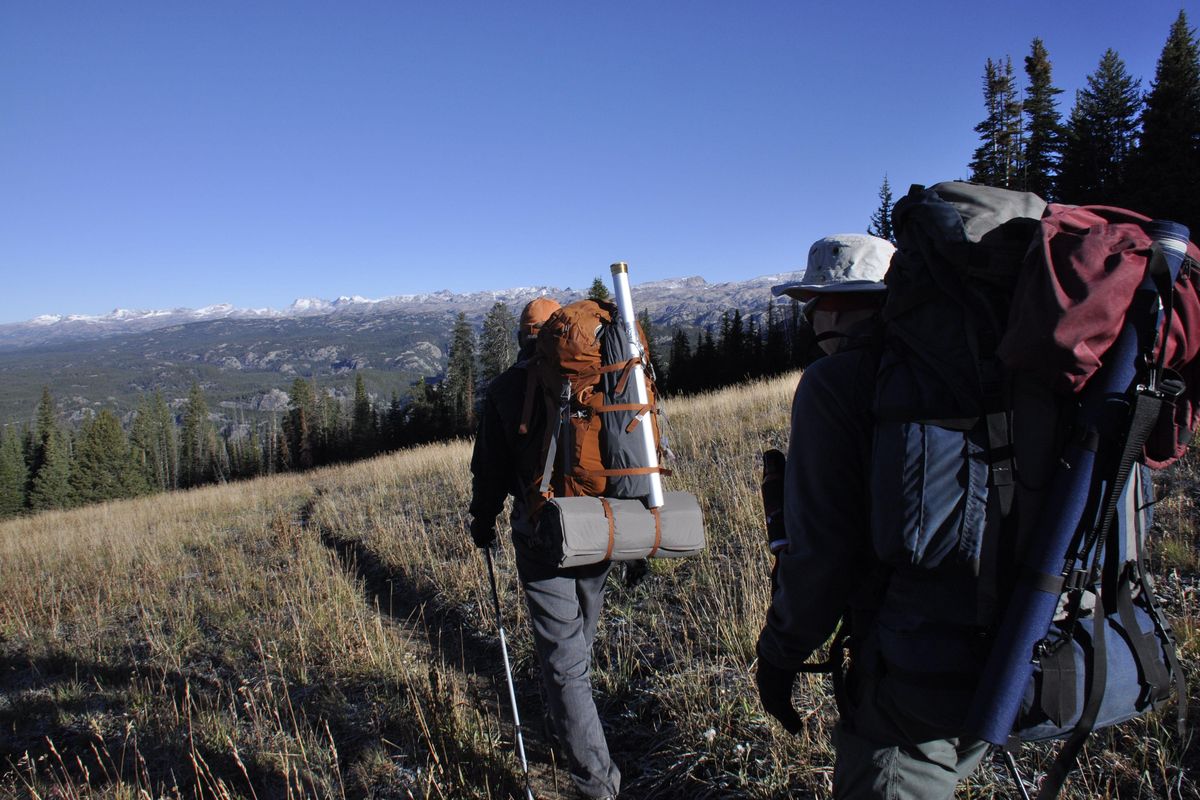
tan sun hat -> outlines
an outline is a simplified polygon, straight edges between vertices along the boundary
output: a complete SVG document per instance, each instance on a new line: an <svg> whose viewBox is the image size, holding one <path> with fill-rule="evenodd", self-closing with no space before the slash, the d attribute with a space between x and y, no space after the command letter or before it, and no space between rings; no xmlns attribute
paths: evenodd
<svg viewBox="0 0 1200 800"><path fill-rule="evenodd" d="M896 248L885 239L865 234L837 234L817 240L810 248L806 271L800 281L772 287L773 296L786 295L804 300L823 294L885 291L886 286L882 282Z"/></svg>
<svg viewBox="0 0 1200 800"><path fill-rule="evenodd" d="M551 315L561 307L557 301L547 297L539 297L528 303L521 313L519 325L519 337L522 342L535 338L542 326Z"/></svg>

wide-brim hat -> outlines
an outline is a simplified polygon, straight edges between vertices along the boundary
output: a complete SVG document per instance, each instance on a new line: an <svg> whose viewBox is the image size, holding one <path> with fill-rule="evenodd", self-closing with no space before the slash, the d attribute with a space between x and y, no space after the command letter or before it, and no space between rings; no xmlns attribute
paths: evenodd
<svg viewBox="0 0 1200 800"><path fill-rule="evenodd" d="M837 234L817 240L810 248L806 270L800 281L771 287L773 296L787 295L804 301L823 294L875 292L885 291L883 280L896 249L888 240L865 234Z"/></svg>

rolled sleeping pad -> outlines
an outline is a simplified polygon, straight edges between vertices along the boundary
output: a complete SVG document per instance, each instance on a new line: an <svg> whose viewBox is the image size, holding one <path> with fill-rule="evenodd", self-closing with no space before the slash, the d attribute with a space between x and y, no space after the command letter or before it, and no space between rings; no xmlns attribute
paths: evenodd
<svg viewBox="0 0 1200 800"><path fill-rule="evenodd" d="M1036 646L1047 636L1062 591L1054 588L1055 580L1062 576L1069 546L1081 525L1093 525L1097 520L1083 518L1089 508L1096 509L1107 482L1093 477L1098 455L1074 442L1067 449L1051 485L1051 497L1059 501L1046 504L1042 520L1029 538L1030 546L1022 565L1022 573L1006 610L965 722L967 734L998 746L1007 744L1034 670ZM1139 320L1127 318L1118 337L1104 357L1104 363L1083 389L1078 422L1082 430L1097 430L1102 446L1119 439L1125 418L1121 406L1129 407L1131 387L1137 375L1137 357L1146 343L1139 342ZM1157 220L1146 229L1166 261L1173 285L1184 260L1189 233L1185 225ZM1156 292L1149 270L1138 291ZM1120 453L1106 453L1099 456L1106 464Z"/></svg>
<svg viewBox="0 0 1200 800"><path fill-rule="evenodd" d="M596 563L606 560L630 560L648 557L682 557L696 554L706 546L702 511L696 496L685 492L665 492L661 506L650 510L641 499L624 499L584 496L552 498L541 510L535 536L537 549L555 559L560 569Z"/></svg>

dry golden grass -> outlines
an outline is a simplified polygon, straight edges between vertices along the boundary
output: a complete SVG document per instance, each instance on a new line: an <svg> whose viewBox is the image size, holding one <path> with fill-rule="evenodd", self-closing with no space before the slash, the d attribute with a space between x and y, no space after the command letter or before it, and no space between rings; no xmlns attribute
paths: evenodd
<svg viewBox="0 0 1200 800"><path fill-rule="evenodd" d="M486 575L466 532L470 442L455 442L387 456L354 465L30 518L0 525L0 794L48 798L247 797L503 798L520 794ZM697 493L705 510L710 547L698 558L654 562L651 577L631 589L612 579L596 652L597 700L630 798L757 798L827 796L832 756L828 730L836 714L825 681L804 677L797 698L809 726L801 737L789 737L761 712L752 684L753 648L768 599L769 558L764 545L757 487L761 450L785 444L793 376L670 403L669 443L678 458L670 486ZM1197 797L1195 747L1182 755L1167 718L1138 721L1094 740L1087 766L1071 784L1070 797ZM1195 503L1200 482L1190 461L1166 476L1171 495L1158 509L1157 563L1195 685L1198 619ZM538 796L572 797L542 735L537 675L509 547L496 562ZM1012 786L991 764L961 790L960 797L1012 796ZM1022 762L1030 775L1048 762L1046 749L1028 749Z"/></svg>

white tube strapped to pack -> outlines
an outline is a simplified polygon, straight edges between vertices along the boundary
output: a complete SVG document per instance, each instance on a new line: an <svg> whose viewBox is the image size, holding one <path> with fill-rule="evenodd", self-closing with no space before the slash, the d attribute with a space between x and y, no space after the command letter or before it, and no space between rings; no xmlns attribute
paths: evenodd
<svg viewBox="0 0 1200 800"><path fill-rule="evenodd" d="M632 374L636 402L645 405L650 403L644 365L646 356L637 329L628 277L628 268L626 262L618 262L611 265L615 299L621 323L638 363L634 366ZM645 465L655 471L650 474L650 491L645 501L648 508L662 507L664 500L661 477L657 470L659 466L654 438L653 421L646 418L647 413L643 412L638 418L644 450Z"/></svg>

